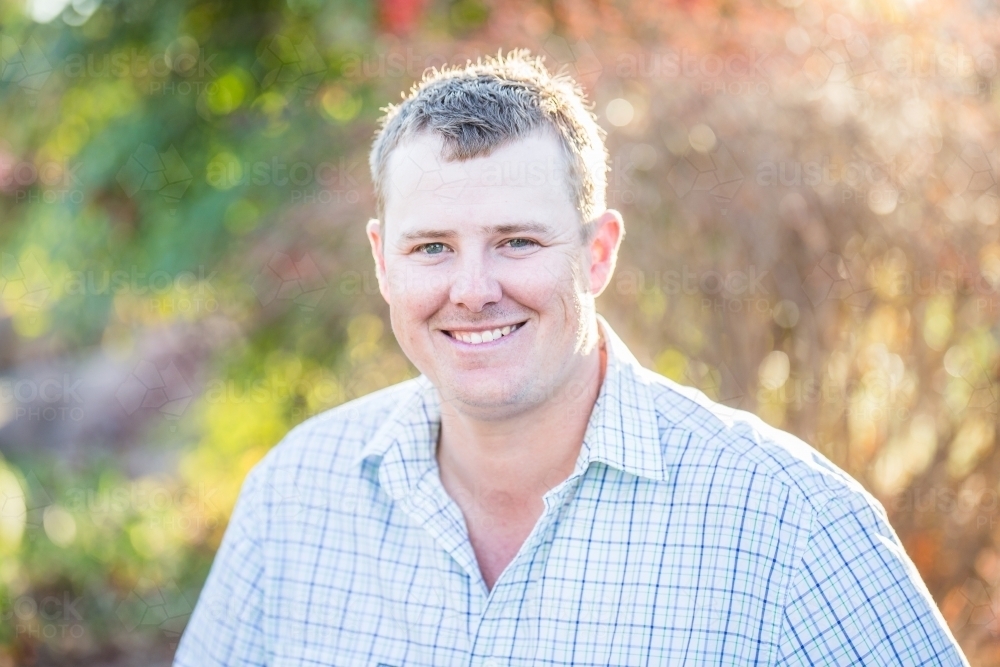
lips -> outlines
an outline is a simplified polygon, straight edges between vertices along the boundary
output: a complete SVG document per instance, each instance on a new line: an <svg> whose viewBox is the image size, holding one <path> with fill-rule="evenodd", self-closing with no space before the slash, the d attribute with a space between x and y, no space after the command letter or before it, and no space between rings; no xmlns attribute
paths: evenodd
<svg viewBox="0 0 1000 667"><path fill-rule="evenodd" d="M492 342L500 339L512 333L520 328L526 322L523 322L512 325L508 325L491 329L456 331L444 331L448 336L461 342L473 345L478 345Z"/></svg>

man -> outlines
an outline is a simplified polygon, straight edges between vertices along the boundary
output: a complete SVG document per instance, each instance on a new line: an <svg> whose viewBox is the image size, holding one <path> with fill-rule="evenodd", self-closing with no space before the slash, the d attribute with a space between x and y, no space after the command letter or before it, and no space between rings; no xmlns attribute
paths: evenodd
<svg viewBox="0 0 1000 667"><path fill-rule="evenodd" d="M386 115L370 158L380 217L367 225L382 295L389 304L393 333L421 376L321 414L296 427L248 476L218 555L176 657L179 666L234 665L736 665L962 665L966 662L876 499L802 441L641 367L593 306L610 281L624 228L619 212L604 209L607 155L600 130L573 81L553 75L522 51L431 73Z"/></svg>

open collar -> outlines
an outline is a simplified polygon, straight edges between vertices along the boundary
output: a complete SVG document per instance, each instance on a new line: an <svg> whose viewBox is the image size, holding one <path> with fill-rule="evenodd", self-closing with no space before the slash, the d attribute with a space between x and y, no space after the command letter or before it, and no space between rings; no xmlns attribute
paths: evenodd
<svg viewBox="0 0 1000 667"><path fill-rule="evenodd" d="M637 476L659 481L667 479L655 407L648 374L602 316L598 315L598 323L607 348L607 365L604 379L587 426L574 474L582 473L595 461ZM425 375L412 380L412 391L406 394L364 446L358 456L357 463L370 459L377 461L379 484L395 500L405 497L426 474L436 470L435 450L441 423L440 394Z"/></svg>

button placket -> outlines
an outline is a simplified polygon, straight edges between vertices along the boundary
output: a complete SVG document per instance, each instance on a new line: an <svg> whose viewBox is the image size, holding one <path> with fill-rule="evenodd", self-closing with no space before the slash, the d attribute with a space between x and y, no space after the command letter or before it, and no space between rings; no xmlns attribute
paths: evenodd
<svg viewBox="0 0 1000 667"><path fill-rule="evenodd" d="M498 579L486 600L473 643L472 655L498 653L513 655L517 648L508 640L506 645L497 645L498 625L510 621L507 606L513 604L522 604L521 597L528 595L533 582L532 571L527 572L526 580L519 576L521 569L528 568L533 571L538 565L538 551L545 543L568 496L573 493L580 481L580 474L570 478L552 495L544 498L545 508L536 525L514 558ZM490 664L506 664L494 656L478 663L474 659L471 664L488 664L485 660L498 661Z"/></svg>

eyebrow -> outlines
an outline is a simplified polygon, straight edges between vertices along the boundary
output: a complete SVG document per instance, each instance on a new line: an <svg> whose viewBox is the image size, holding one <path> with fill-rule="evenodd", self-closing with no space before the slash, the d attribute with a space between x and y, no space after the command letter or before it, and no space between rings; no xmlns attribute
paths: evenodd
<svg viewBox="0 0 1000 667"><path fill-rule="evenodd" d="M552 231L549 226L536 222L525 222L523 223L512 223L488 226L484 230L487 235L500 235L522 233L547 234ZM445 239L455 237L455 232L451 230L429 229L420 229L402 234L403 241L410 241L422 239Z"/></svg>

